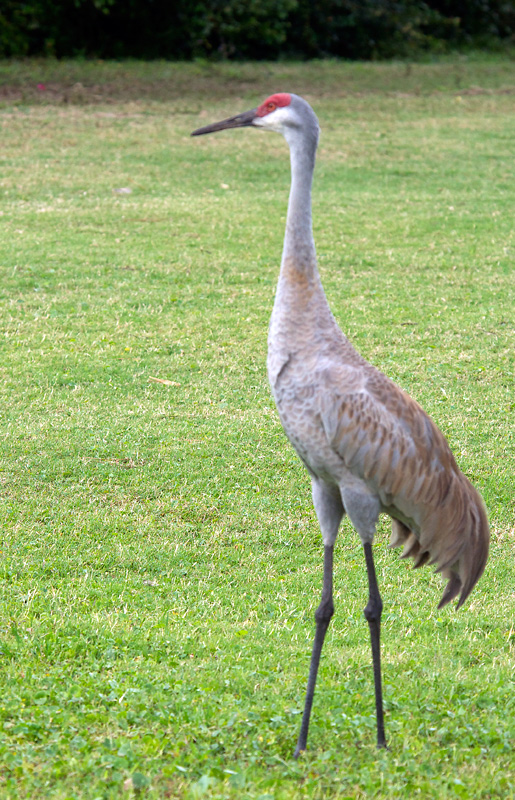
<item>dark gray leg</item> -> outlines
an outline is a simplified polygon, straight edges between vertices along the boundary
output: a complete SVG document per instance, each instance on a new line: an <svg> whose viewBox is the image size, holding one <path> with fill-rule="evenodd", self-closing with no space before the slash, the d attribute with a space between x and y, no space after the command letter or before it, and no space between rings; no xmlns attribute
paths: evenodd
<svg viewBox="0 0 515 800"><path fill-rule="evenodd" d="M306 749L310 716L321 653L325 635L334 611L332 592L333 578L333 545L324 547L324 565L322 599L320 605L315 613L316 629L312 652L303 716L297 745L294 755L295 759L299 756L300 752Z"/></svg>
<svg viewBox="0 0 515 800"><path fill-rule="evenodd" d="M369 588L369 597L367 606L364 610L364 614L369 624L372 652L375 692L375 696L377 727L377 748L386 747L382 693L380 651L380 622L382 610L382 602L378 588L374 564L371 543L366 543L364 547Z"/></svg>

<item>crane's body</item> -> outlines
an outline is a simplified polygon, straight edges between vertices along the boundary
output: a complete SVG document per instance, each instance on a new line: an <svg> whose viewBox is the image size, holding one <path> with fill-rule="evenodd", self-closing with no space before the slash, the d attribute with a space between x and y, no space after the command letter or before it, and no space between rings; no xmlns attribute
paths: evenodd
<svg viewBox="0 0 515 800"><path fill-rule="evenodd" d="M369 602L364 612L370 627L375 684L378 746L385 746L380 665L380 621L382 604L377 584L371 547L379 514L385 511L392 519L392 546L404 545L403 555L412 557L417 567L429 561L448 579L440 607L461 593L458 606L463 603L483 571L488 554L489 528L480 496L458 467L444 437L423 409L396 385L358 354L339 328L331 312L319 278L311 221L311 188L319 130L317 119L308 103L296 95L283 93L270 96L259 108L193 132L197 135L234 127L257 126L283 133L290 147L292 179L281 268L270 325L268 343L268 375L284 431L311 475L313 500L324 543L324 577L321 603L316 613L316 630L303 718L296 755L306 747L309 720L322 645L333 610L332 590L333 550L342 516L347 513L363 544L369 584Z"/></svg>

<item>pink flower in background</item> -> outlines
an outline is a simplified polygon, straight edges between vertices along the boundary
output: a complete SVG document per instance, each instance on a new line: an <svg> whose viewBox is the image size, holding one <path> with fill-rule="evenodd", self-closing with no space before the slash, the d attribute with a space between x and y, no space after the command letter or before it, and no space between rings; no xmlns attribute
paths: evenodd
<svg viewBox="0 0 515 800"><path fill-rule="evenodd" d="M37 85L37 89L40 91L45 91L46 89L46 85L42 83L38 83Z"/></svg>

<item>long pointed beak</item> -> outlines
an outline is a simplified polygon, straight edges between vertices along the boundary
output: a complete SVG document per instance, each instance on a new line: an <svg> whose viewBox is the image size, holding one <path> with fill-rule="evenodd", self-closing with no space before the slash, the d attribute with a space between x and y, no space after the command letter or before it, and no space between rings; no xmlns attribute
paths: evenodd
<svg viewBox="0 0 515 800"><path fill-rule="evenodd" d="M251 126L257 115L257 108L255 108L224 120L198 129L192 132L192 136L202 135L215 132L226 129Z"/></svg>

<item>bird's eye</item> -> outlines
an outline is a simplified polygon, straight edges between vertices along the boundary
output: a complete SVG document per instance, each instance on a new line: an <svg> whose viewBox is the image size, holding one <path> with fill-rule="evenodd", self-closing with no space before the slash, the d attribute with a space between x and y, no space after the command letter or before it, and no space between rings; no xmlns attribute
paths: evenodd
<svg viewBox="0 0 515 800"><path fill-rule="evenodd" d="M275 103L271 102L270 101L267 105L267 111L270 112L274 111L277 107Z"/></svg>

